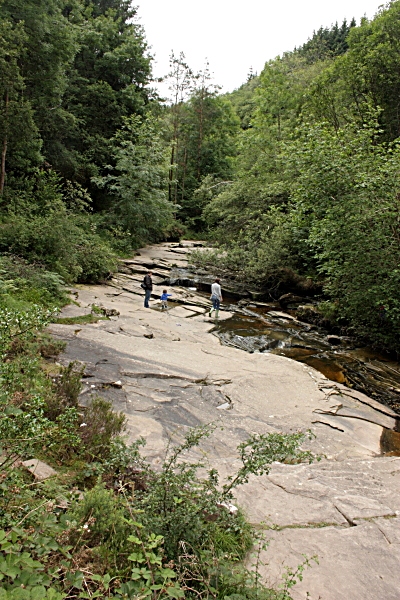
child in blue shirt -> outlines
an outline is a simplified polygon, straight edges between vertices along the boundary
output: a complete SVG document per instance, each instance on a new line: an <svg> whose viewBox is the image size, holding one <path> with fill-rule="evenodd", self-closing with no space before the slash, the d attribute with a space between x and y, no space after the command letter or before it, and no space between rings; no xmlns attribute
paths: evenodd
<svg viewBox="0 0 400 600"><path fill-rule="evenodd" d="M168 308L168 297L171 297L172 295L167 293L167 291L168 290L164 289L160 299L161 299L161 310L167 310Z"/></svg>

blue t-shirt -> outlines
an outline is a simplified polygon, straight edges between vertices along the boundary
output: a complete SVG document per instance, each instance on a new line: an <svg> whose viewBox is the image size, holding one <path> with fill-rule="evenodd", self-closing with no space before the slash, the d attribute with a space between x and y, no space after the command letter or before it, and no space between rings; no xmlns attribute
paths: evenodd
<svg viewBox="0 0 400 600"><path fill-rule="evenodd" d="M161 300L163 301L167 301L168 297L172 296L171 294L163 293L161 296Z"/></svg>

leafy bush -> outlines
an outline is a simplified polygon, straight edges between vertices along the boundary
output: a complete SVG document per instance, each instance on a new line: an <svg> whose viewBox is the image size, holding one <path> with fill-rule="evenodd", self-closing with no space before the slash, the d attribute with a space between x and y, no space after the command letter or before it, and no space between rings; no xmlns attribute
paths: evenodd
<svg viewBox="0 0 400 600"><path fill-rule="evenodd" d="M230 509L234 488L246 482L250 474L265 474L274 460L286 461L312 460L312 455L299 449L306 435L299 433L289 435L273 434L252 437L238 448L243 466L221 486L217 473L211 469L206 479L198 477L197 472L203 464L186 462L183 455L212 433L212 428L205 426L190 431L181 445L169 448L160 470L155 472L139 453L140 441L128 448L120 439L114 442L111 453L101 466L104 483L99 483L87 493L82 501L77 501L67 517L73 524L69 532L69 541L77 552L90 549L91 561L98 560L101 571L118 572L119 587L112 583L113 594L147 594L155 599L166 597L201 597L208 594L215 598L222 598L229 594L239 594L244 598L287 598L291 596L264 590L255 574L238 565L253 543L253 532L240 511Z"/></svg>
<svg viewBox="0 0 400 600"><path fill-rule="evenodd" d="M92 216L87 210L87 202L79 199L75 202L71 197L70 188L64 193L60 178L55 172L38 172L32 177L21 182L13 189L7 191L7 210L2 215L2 225L0 229L0 252L9 252L34 263L39 262L48 269L57 273L67 282L77 281L86 282L97 281L107 276L115 267L116 257L109 244L97 233L97 226ZM78 201L79 210L75 207Z"/></svg>
<svg viewBox="0 0 400 600"><path fill-rule="evenodd" d="M80 426L80 436L84 444L86 460L91 461L98 459L106 460L110 452L113 438L121 434L125 427L126 421L126 416L122 413L117 413L112 410L112 402L98 397L92 399L84 412L84 422Z"/></svg>
<svg viewBox="0 0 400 600"><path fill-rule="evenodd" d="M42 264L32 264L20 257L8 254L0 257L0 302L5 303L4 294L13 294L16 299L21 302L39 304L48 307L65 303L67 301L67 297L63 280L57 273L46 270ZM4 288L7 281L11 286L8 290Z"/></svg>
<svg viewBox="0 0 400 600"><path fill-rule="evenodd" d="M56 406L51 410L48 402L48 411L51 411L51 418L54 418L63 412L65 407L78 407L78 397L82 387L81 381L85 367L75 361L70 363L65 367L61 367L59 374L53 378L55 397L57 399Z"/></svg>

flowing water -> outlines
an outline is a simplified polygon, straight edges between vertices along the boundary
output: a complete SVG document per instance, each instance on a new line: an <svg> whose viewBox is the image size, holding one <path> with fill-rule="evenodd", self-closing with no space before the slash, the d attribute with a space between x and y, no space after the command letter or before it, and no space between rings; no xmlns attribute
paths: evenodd
<svg viewBox="0 0 400 600"><path fill-rule="evenodd" d="M278 303L244 303L238 300L244 295L234 292L230 294L225 292L225 301L222 308L233 313L231 318L221 321L215 320L215 327L213 331L220 339L222 343L252 353L257 352L278 354L306 364L321 372L329 379L359 391L387 406L400 415L400 363L389 356L377 353L370 348L361 346L354 338L332 335L322 328L302 322L296 318L296 308L283 312ZM212 278L201 276L201 282L191 270L175 269L175 272L167 284L196 288L198 293L208 299ZM383 429L381 444L382 454L400 456L400 431L396 430ZM227 297L232 298L230 303Z"/></svg>
<svg viewBox="0 0 400 600"><path fill-rule="evenodd" d="M322 328L296 320L296 308L284 313L278 303L250 303L243 307L238 300L243 294L225 292L226 301L222 307L234 313L232 318L216 323L214 333L219 336L223 344L233 346L248 352L268 352L282 355L309 365L322 373L329 379L360 391L391 408L400 415L400 364L391 357L377 353L370 348L360 346L355 339L347 337L332 336ZM169 284L190 287L196 287L198 292L208 298L212 278L205 272L200 274L191 269L177 269L172 269ZM230 297L232 301L226 299Z"/></svg>
<svg viewBox="0 0 400 600"><path fill-rule="evenodd" d="M347 337L331 336L324 329L296 320L294 310L285 314L280 311L278 305L264 306L249 306L242 308L232 304L229 309L235 311L232 318L216 324L215 331L223 343L251 352L268 352L285 356L314 367L332 381L338 382L360 391L388 406L400 415L400 364L388 356L380 355L368 348L357 346L356 341Z"/></svg>

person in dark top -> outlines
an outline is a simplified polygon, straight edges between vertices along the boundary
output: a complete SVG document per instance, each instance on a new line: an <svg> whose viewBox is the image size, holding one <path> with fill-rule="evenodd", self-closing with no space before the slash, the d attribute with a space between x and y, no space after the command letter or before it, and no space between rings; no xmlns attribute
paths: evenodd
<svg viewBox="0 0 400 600"><path fill-rule="evenodd" d="M152 272L149 271L144 278L143 283L145 292L144 305L145 308L150 308L149 303L150 297L151 299L151 294L153 287L152 276Z"/></svg>

